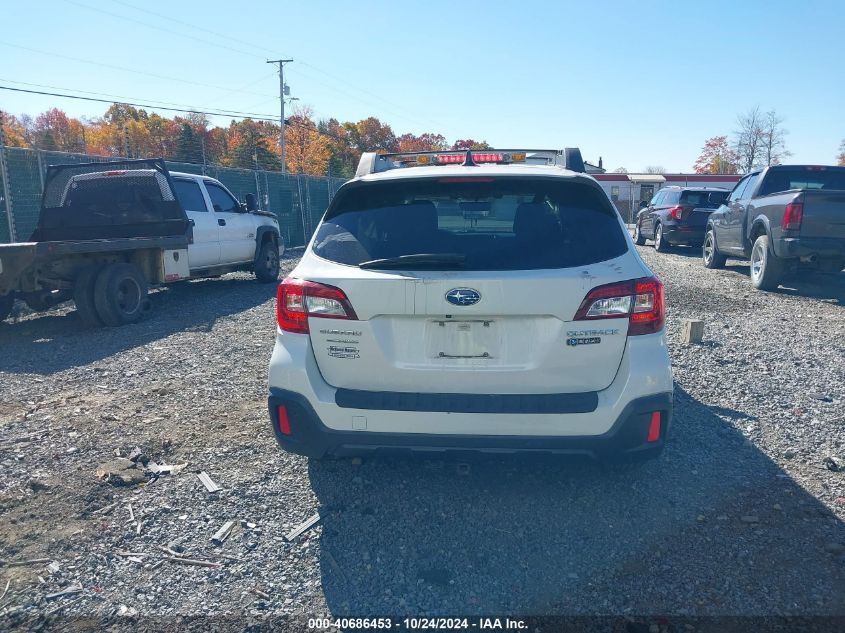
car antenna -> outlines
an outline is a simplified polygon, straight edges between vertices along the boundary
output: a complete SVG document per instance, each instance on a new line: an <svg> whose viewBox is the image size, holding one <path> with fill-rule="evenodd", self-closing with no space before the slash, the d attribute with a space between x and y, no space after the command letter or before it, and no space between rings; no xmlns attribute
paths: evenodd
<svg viewBox="0 0 845 633"><path fill-rule="evenodd" d="M477 164L473 159L471 150L467 150L466 155L466 156L463 163L462 162L462 166L477 166Z"/></svg>

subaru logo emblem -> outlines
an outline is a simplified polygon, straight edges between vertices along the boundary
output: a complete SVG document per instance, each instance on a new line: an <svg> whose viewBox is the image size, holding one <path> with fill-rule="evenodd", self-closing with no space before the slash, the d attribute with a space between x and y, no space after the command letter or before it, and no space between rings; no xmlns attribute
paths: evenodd
<svg viewBox="0 0 845 633"><path fill-rule="evenodd" d="M446 300L453 305L462 306L470 306L479 302L481 298L481 294L476 290L469 288L456 288L448 291L445 296Z"/></svg>

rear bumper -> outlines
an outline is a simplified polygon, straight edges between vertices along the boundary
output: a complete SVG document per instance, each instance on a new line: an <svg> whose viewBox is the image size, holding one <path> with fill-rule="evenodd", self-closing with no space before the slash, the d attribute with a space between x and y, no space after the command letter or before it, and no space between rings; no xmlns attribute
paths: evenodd
<svg viewBox="0 0 845 633"><path fill-rule="evenodd" d="M273 431L278 442L286 451L317 458L327 455L348 456L380 453L431 454L456 453L483 453L506 454L516 453L585 454L601 459L647 458L659 454L665 443L673 412L672 393L661 393L636 399L627 404L610 429L603 434L572 436L432 434L422 433L400 433L333 430L324 424L306 398L299 393L272 388L268 401L269 413ZM660 412L660 435L655 441L647 442L653 412ZM290 434L282 433L280 426L280 407L284 407Z"/></svg>
<svg viewBox="0 0 845 633"><path fill-rule="evenodd" d="M783 238L773 241L773 250L778 257L785 258L805 257L814 256L824 259L845 259L845 239L837 238L821 238L795 237L793 238Z"/></svg>
<svg viewBox="0 0 845 633"><path fill-rule="evenodd" d="M663 237L671 243L687 243L695 245L703 244L705 233L705 226L691 226L680 224L672 225L664 224L663 231Z"/></svg>

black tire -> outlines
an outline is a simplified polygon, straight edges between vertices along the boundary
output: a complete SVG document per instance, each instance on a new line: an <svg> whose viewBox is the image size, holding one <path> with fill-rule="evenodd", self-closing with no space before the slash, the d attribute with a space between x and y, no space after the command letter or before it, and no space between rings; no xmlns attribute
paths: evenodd
<svg viewBox="0 0 845 633"><path fill-rule="evenodd" d="M784 261L776 257L770 248L769 237L761 234L753 243L751 257L751 267L750 271L752 283L756 289L769 291L777 288L786 268Z"/></svg>
<svg viewBox="0 0 845 633"><path fill-rule="evenodd" d="M714 230L710 229L706 233L702 247L702 258L705 267L709 269L720 269L724 268L727 258L717 250Z"/></svg>
<svg viewBox="0 0 845 633"><path fill-rule="evenodd" d="M14 305L15 298L11 293L6 295L0 296L0 321L5 320L9 315Z"/></svg>
<svg viewBox="0 0 845 633"><path fill-rule="evenodd" d="M119 326L137 322L149 311L150 303L147 296L148 290L148 285L143 275L136 265L125 263L118 263L107 266L97 278L94 293L94 300L97 312L105 325L110 326Z"/></svg>
<svg viewBox="0 0 845 633"><path fill-rule="evenodd" d="M634 241L636 245L641 246L646 245L646 238L642 234L640 228L640 217L635 224L634 233Z"/></svg>
<svg viewBox="0 0 845 633"><path fill-rule="evenodd" d="M663 228L661 223L657 223L655 227L654 234L654 244L655 250L662 253L666 253L670 250L671 244L663 236Z"/></svg>
<svg viewBox="0 0 845 633"><path fill-rule="evenodd" d="M96 281L98 276L102 269L96 266L90 266L82 270L77 276L74 283L73 298L77 308L78 315L83 324L89 327L103 327L103 322L97 311L94 299Z"/></svg>
<svg viewBox="0 0 845 633"><path fill-rule="evenodd" d="M257 280L262 283L277 282L280 268L278 247L274 239L268 239L263 242L258 253L254 270Z"/></svg>

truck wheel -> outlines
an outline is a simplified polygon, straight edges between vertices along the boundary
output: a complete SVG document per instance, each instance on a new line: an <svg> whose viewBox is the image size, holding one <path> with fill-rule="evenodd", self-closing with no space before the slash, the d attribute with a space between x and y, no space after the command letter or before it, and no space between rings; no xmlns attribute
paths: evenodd
<svg viewBox="0 0 845 633"><path fill-rule="evenodd" d="M270 239L263 242L259 250L254 271L258 281L264 283L274 282L278 280L279 270L280 268L278 247L274 240Z"/></svg>
<svg viewBox="0 0 845 633"><path fill-rule="evenodd" d="M98 277L95 284L94 299L97 312L105 325L112 326L118 326L138 322L149 310L148 285L143 275L136 265L125 263L118 263L107 266Z"/></svg>
<svg viewBox="0 0 845 633"><path fill-rule="evenodd" d="M706 268L713 269L719 269L724 268L727 259L723 254L719 253L716 247L716 241L714 231L711 229L706 233L702 248L703 263Z"/></svg>
<svg viewBox="0 0 845 633"><path fill-rule="evenodd" d="M636 245L641 246L646 244L646 238L642 234L640 228L640 220L639 217L635 224L634 231L634 241Z"/></svg>
<svg viewBox="0 0 845 633"><path fill-rule="evenodd" d="M11 293L6 295L0 296L0 321L5 320L9 315L14 305L15 298Z"/></svg>
<svg viewBox="0 0 845 633"><path fill-rule="evenodd" d="M769 236L761 235L755 241L752 248L750 273L753 286L760 290L773 290L777 288L785 270L785 264L769 250Z"/></svg>
<svg viewBox="0 0 845 633"><path fill-rule="evenodd" d="M103 322L98 313L94 302L95 285L98 275L102 269L96 266L90 266L82 270L77 276L74 283L73 298L76 305L79 317L83 324L89 327L101 327Z"/></svg>
<svg viewBox="0 0 845 633"><path fill-rule="evenodd" d="M662 224L658 223L656 226L654 234L654 244L655 250L659 252L664 253L669 251L671 244L663 236L663 229Z"/></svg>

